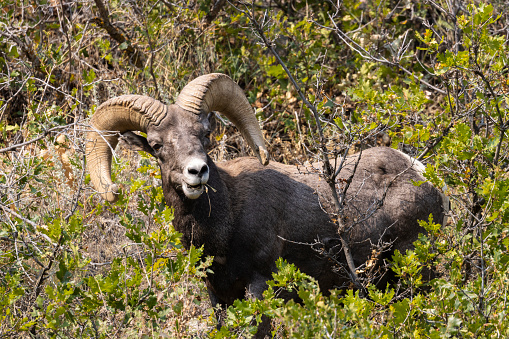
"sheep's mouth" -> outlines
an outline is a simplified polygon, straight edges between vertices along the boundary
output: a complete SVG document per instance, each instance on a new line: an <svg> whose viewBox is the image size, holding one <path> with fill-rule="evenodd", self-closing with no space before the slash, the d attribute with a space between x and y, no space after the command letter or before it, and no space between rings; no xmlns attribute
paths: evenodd
<svg viewBox="0 0 509 339"><path fill-rule="evenodd" d="M183 182L182 187L183 191L187 198L192 199L197 199L203 193L204 189L204 184L201 183L193 185Z"/></svg>

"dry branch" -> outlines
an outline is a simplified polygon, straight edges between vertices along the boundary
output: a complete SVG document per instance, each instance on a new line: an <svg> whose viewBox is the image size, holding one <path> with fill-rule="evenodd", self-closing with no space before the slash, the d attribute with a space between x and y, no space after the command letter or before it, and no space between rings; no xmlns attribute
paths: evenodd
<svg viewBox="0 0 509 339"><path fill-rule="evenodd" d="M13 151L17 148L22 147L27 145L38 141L44 138L50 134L51 133L58 131L60 132L61 130L69 128L76 125L75 123L71 124L62 126L57 126L49 129L45 131L40 135L37 137L27 141L0 149L0 153L8 152L9 151Z"/></svg>
<svg viewBox="0 0 509 339"><path fill-rule="evenodd" d="M131 44L129 40L126 37L115 25L110 22L109 17L110 15L102 0L94 0L96 4L99 11L100 17L95 18L93 22L97 24L101 27L107 31L111 38L112 38L120 45L125 43L127 46L124 51L129 57L136 67L143 69L146 62L146 58L144 54Z"/></svg>
<svg viewBox="0 0 509 339"><path fill-rule="evenodd" d="M220 11L223 7L226 2L226 0L216 0L212 8L208 14L206 15L205 19L207 23L208 24L212 23L212 21L216 18Z"/></svg>

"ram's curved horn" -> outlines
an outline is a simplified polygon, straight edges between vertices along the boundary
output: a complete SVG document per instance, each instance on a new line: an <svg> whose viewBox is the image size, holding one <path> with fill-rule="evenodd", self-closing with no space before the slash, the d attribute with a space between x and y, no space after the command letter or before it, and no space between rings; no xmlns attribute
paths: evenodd
<svg viewBox="0 0 509 339"><path fill-rule="evenodd" d="M108 100L99 106L91 120L92 131L87 134L86 155L87 153L87 168L90 174L92 184L96 190L100 192L104 199L111 202L115 202L118 198L118 186L111 181L111 171L112 153L118 142L118 132L133 131L139 131L146 132L148 124L158 125L166 115L168 110L168 106L150 97L137 95L125 95Z"/></svg>
<svg viewBox="0 0 509 339"><path fill-rule="evenodd" d="M258 122L251 106L241 88L229 77L223 74L215 73L201 76L188 83L181 92L176 101L177 105L182 108L193 113L198 114L205 112L217 111L223 114L236 125L262 164L267 165L269 161L268 154Z"/></svg>

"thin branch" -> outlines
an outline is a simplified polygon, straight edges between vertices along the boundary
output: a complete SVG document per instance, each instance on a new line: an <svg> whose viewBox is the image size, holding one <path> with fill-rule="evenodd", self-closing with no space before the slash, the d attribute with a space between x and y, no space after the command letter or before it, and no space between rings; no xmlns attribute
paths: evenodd
<svg viewBox="0 0 509 339"><path fill-rule="evenodd" d="M507 130L508 126L503 120L503 116L500 110L496 95L490 83L481 70L480 66L477 62L477 57L476 60L477 70L474 70L474 74L478 75L482 80L485 84L489 91L492 96L495 103L495 107L499 118L500 139L497 146L495 156L493 160L494 167L498 164L500 153L502 143L505 135L505 131Z"/></svg>
<svg viewBox="0 0 509 339"><path fill-rule="evenodd" d="M132 7L141 20L144 27L150 51L149 64L149 72L153 80L156 94L156 99L160 100L161 97L157 79L154 73L154 62L155 54L154 45L148 28L148 24L146 18L141 11L133 2Z"/></svg>
<svg viewBox="0 0 509 339"><path fill-rule="evenodd" d="M53 264L55 261L58 251L60 248L64 239L63 233L59 238L58 243L54 244L54 248L49 260L48 264L42 269L36 284L34 288L33 296L33 300L37 300L37 298L42 290L42 286L47 277L46 273L51 269ZM35 336L36 334L37 322L30 328L30 333ZM37 309L39 308L36 303L35 308Z"/></svg>
<svg viewBox="0 0 509 339"><path fill-rule="evenodd" d="M439 93L446 95L446 92L431 84L415 75L411 72L405 68L398 62L392 62L383 57L375 57L368 51L359 45L354 41L339 28L336 24L332 17L330 19L334 26L334 29L338 37L351 49L361 55L362 58L370 60L379 63L398 68L407 74L411 76L416 80ZM331 28L320 25L321 27L329 29Z"/></svg>
<svg viewBox="0 0 509 339"><path fill-rule="evenodd" d="M62 130L62 129L66 129L72 126L76 125L76 123L73 123L68 125L62 126L57 126L49 129L45 131L39 136L35 138L25 142L7 147L2 149L0 149L0 153L2 153L15 150L17 148L22 147L27 145L38 141L44 138L50 134L51 133Z"/></svg>
<svg viewBox="0 0 509 339"><path fill-rule="evenodd" d="M353 180L353 178L357 170L358 165L360 161L362 154L362 148L361 146L359 154L355 163L354 168L351 174L346 181L346 184L342 191L341 200L343 206L345 204L344 200L346 196L346 194ZM339 174L340 169L341 171L341 166L338 170L337 174ZM346 159L346 155L345 153L344 159Z"/></svg>
<svg viewBox="0 0 509 339"><path fill-rule="evenodd" d="M427 154L430 151L440 143L449 133L451 128L452 128L454 121L451 121L451 122L444 130L440 135L440 136L435 139L430 143L425 148L416 159L416 160L421 161Z"/></svg>
<svg viewBox="0 0 509 339"><path fill-rule="evenodd" d="M0 203L0 208L4 210L4 212L8 213L21 220L30 225L36 229L37 229L38 225L32 221L24 217L7 207L1 204ZM50 243L50 244L55 245L55 243L45 234L41 233L36 230L36 233L42 237Z"/></svg>

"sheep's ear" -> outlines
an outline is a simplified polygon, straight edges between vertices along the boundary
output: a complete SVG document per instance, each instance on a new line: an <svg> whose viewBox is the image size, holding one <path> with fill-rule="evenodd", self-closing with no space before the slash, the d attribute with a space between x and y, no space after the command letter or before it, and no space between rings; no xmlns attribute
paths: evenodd
<svg viewBox="0 0 509 339"><path fill-rule="evenodd" d="M155 156L155 152L151 146L149 144L146 138L129 131L122 133L121 134L120 140L124 141L132 151L144 151L152 155L153 156Z"/></svg>
<svg viewBox="0 0 509 339"><path fill-rule="evenodd" d="M214 112L210 112L207 117L208 120L210 125L210 130L213 131L215 130L217 126L216 113Z"/></svg>

